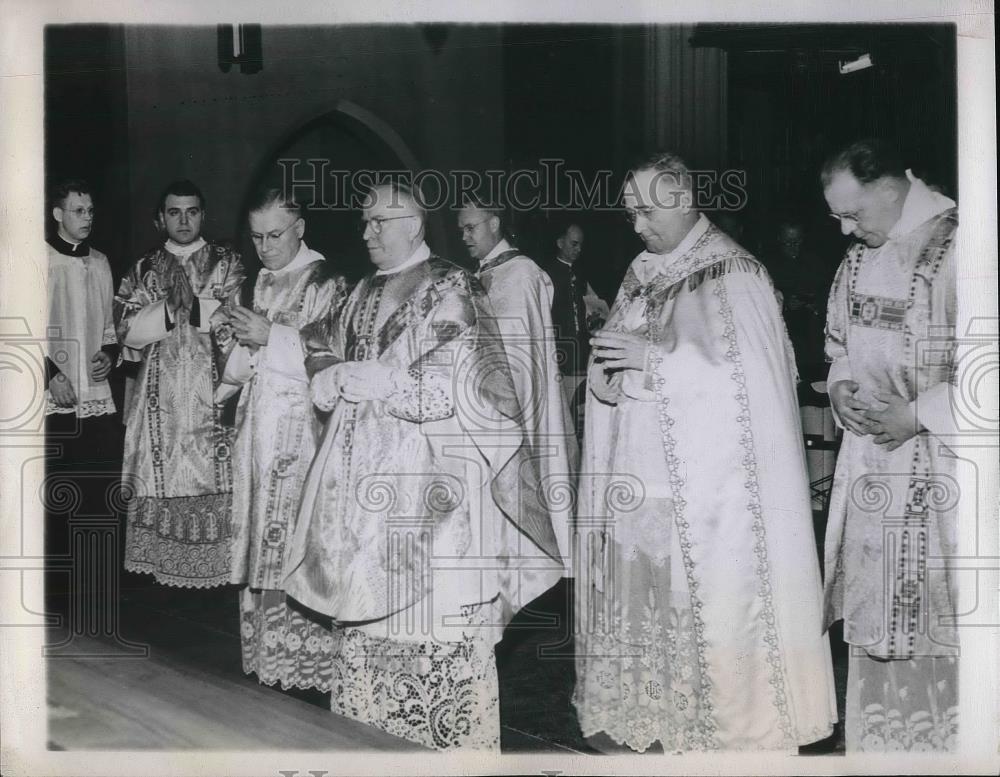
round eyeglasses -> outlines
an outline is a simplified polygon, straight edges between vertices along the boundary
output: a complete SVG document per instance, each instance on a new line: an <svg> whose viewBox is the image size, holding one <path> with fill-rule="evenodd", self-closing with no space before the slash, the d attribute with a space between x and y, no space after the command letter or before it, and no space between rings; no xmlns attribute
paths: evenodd
<svg viewBox="0 0 1000 777"><path fill-rule="evenodd" d="M358 224L358 229L362 234L370 227L373 234L378 235L382 232L384 223L389 221L417 217L413 214L394 217L382 217L378 216L367 219L361 218Z"/></svg>
<svg viewBox="0 0 1000 777"><path fill-rule="evenodd" d="M482 224L489 220L488 218L480 221L459 226L459 230L464 237L468 237L472 235L476 228L477 227Z"/></svg>

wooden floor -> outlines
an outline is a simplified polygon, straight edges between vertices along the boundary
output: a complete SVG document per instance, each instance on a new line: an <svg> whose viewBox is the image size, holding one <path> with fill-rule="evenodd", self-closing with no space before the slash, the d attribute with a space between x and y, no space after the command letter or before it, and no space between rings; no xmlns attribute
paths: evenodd
<svg viewBox="0 0 1000 777"><path fill-rule="evenodd" d="M420 747L383 731L331 713L327 694L311 691L286 692L259 684L255 677L245 675L241 669L235 589L195 592L157 587L118 590L115 627L96 635L81 627L81 618L58 597L49 597L49 611L60 613L61 622L51 630L47 648L49 748L61 750L170 750L174 749L346 751L418 751Z"/></svg>
<svg viewBox="0 0 1000 777"><path fill-rule="evenodd" d="M260 685L254 676L245 675L241 668L237 589L233 586L199 591L157 586L145 577L125 574L115 594L87 597L87 605L72 607L66 584L51 587L46 610L60 614L61 622L50 630L47 646L49 748L70 750L227 749L342 751L418 751L418 746L330 712L328 695L315 691L287 691ZM573 683L571 659L537 659L546 632L517 630L498 649L501 679L501 746L505 752L586 752L568 699ZM95 606L115 623L87 616L100 598L105 603ZM86 630L87 626L101 625L104 636Z"/></svg>
<svg viewBox="0 0 1000 777"><path fill-rule="evenodd" d="M194 591L155 585L140 577L126 575L101 611L114 613L112 623L101 621L104 637L81 628L80 610L50 596L45 609L50 613L62 613L62 621L52 629L48 642L49 747L61 750L283 750L396 752L419 749L414 745L330 712L328 695L313 691L284 691L262 685L242 672L236 587ZM501 748L506 753L595 753L584 740L570 699L575 679L572 644L562 638L569 594L565 586L558 586L531 605L536 614L521 611L496 650L500 690ZM842 751L842 735L809 749L819 754ZM845 660L835 663L835 669L846 670Z"/></svg>
<svg viewBox="0 0 1000 777"><path fill-rule="evenodd" d="M334 751L378 750L382 752L418 749L415 745L247 679L242 679L203 670L154 650L148 658L108 657L55 658L47 661L49 688L49 742L52 749L162 750L199 748L251 750L284 749ZM102 645L86 637L74 641L80 652L98 653Z"/></svg>

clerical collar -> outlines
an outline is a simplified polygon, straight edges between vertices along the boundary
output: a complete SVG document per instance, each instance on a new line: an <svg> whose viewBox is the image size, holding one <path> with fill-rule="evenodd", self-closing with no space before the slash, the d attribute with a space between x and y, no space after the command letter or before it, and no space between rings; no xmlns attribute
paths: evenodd
<svg viewBox="0 0 1000 777"><path fill-rule="evenodd" d="M198 239L189 244L183 245L177 243L168 237L163 247L170 253L179 257L185 258L196 252L206 245L204 238L199 237Z"/></svg>
<svg viewBox="0 0 1000 777"><path fill-rule="evenodd" d="M912 174L911 170L906 170L906 175L910 183L910 187L903 205L900 217L888 234L889 240L894 240L904 236L940 213L955 207L956 203L951 199L930 189L923 181Z"/></svg>
<svg viewBox="0 0 1000 777"><path fill-rule="evenodd" d="M68 242L56 233L51 236L47 239L48 244L61 254L77 257L84 257L89 255L90 249L86 240L75 244Z"/></svg>
<svg viewBox="0 0 1000 777"><path fill-rule="evenodd" d="M647 251L642 252L638 258L644 277L640 278L644 282L676 259L686 254L706 232L711 225L711 223L704 214L699 214L699 218L682 240L673 250L662 254L657 254Z"/></svg>
<svg viewBox="0 0 1000 777"><path fill-rule="evenodd" d="M573 267L574 263L569 261L565 259L561 256L557 256L556 259L560 262L568 266L569 267Z"/></svg>
<svg viewBox="0 0 1000 777"><path fill-rule="evenodd" d="M498 256L506 251L510 251L512 247L506 239L501 239L494 247L480 262L480 269L484 266L497 256Z"/></svg>
<svg viewBox="0 0 1000 777"><path fill-rule="evenodd" d="M264 276L271 275L279 276L301 268L317 261L325 261L325 257L318 252L308 248L303 240L295 257L285 266L276 270L271 270L265 267L261 267L260 274Z"/></svg>
<svg viewBox="0 0 1000 777"><path fill-rule="evenodd" d="M374 275L387 275L396 274L416 265L430 258L431 253L429 248L423 240L412 256L403 263L392 268L384 269L378 269Z"/></svg>

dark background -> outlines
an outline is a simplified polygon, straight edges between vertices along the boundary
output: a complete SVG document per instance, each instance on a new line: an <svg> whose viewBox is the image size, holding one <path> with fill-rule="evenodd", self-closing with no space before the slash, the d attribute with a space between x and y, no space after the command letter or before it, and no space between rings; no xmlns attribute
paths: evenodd
<svg viewBox="0 0 1000 777"><path fill-rule="evenodd" d="M222 72L216 27L50 26L45 31L46 168L48 179L82 175L94 185L99 215L91 241L109 256L117 275L158 239L151 221L157 193L171 178L192 177L207 193L208 236L236 241L256 265L242 227L248 190L276 170L276 158L321 156L341 168L533 169L542 158L559 158L588 177L609 169L617 187L634 157L661 148L674 149L700 168L745 170L749 199L740 213L748 247L765 257L778 218L789 213L808 225L807 239L819 273L829 276L846 244L823 203L816 173L825 155L849 140L871 135L894 140L916 172L957 197L955 27L951 25L668 25L437 25L262 28L259 72L242 74L237 64ZM626 265L642 246L617 212L587 212L583 262L592 283L603 296L612 297ZM365 271L365 257L353 214L318 210L310 213L306 240L353 275ZM514 226L522 247L541 260L554 253L554 232L566 213L537 211L517 214ZM451 213L432 217L428 242L453 260L465 260ZM875 67L841 76L836 62L871 53Z"/></svg>
<svg viewBox="0 0 1000 777"><path fill-rule="evenodd" d="M246 200L256 184L273 179L279 159L324 159L332 169L533 170L545 159L558 159L588 180L607 170L617 188L634 159L660 149L678 152L697 170L740 170L746 177L747 201L737 214L745 232L742 241L778 274L772 246L779 221L791 217L807 230L799 278L823 295L846 243L822 198L817 173L825 156L851 140L871 135L894 141L913 171L957 199L955 29L953 25L690 25L677 26L436 25L262 28L260 51L249 68L223 61L216 27L85 25L47 27L45 34L45 158L47 178L84 177L92 183L98 213L91 242L109 256L116 277L160 239L151 222L157 195L171 179L190 177L206 192L207 237L235 241L252 271L257 264L245 232ZM586 751L568 699L573 687L572 650L541 656L552 636L522 623L498 647L505 751L534 748L543 741ZM244 680L232 658L238 648L237 611L224 590L183 595L175 590L160 592L141 575L126 575L123 611L132 612L127 633L197 653L196 667L222 672L233 682ZM610 300L641 243L616 209L572 212L538 210L517 214L512 223L519 246L541 262L553 256L555 233L571 216L585 228L584 270L598 293ZM355 278L368 267L354 212L309 208L306 241ZM822 300L814 313L784 312L799 357L822 363ZM442 256L466 260L451 211L431 214L427 240ZM571 597L558 587L532 607L563 624ZM839 699L844 699L846 652L837 632L832 640ZM841 76L837 63L871 53L874 67ZM122 370L111 375L120 408ZM824 515L815 515L817 540L821 545Z"/></svg>

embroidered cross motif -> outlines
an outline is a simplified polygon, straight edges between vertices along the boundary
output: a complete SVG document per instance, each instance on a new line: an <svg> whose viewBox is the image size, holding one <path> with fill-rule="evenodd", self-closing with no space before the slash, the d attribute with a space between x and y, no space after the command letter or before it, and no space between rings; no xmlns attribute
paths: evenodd
<svg viewBox="0 0 1000 777"><path fill-rule="evenodd" d="M364 334L359 336L355 348L355 358L360 361L367 359L373 343L373 337L370 335Z"/></svg>
<svg viewBox="0 0 1000 777"><path fill-rule="evenodd" d="M928 507L926 499L927 495L928 481L924 479L912 478L909 484L905 513L908 517L913 516L924 517L927 513Z"/></svg>
<svg viewBox="0 0 1000 777"><path fill-rule="evenodd" d="M904 300L852 293L850 301L850 317L853 322L862 326L900 331L905 329L905 315L908 302Z"/></svg>
<svg viewBox="0 0 1000 777"><path fill-rule="evenodd" d="M920 586L917 580L912 578L901 582L898 595L901 606L907 607L911 607L919 603Z"/></svg>
<svg viewBox="0 0 1000 777"><path fill-rule="evenodd" d="M285 527L279 523L273 522L268 524L264 537L267 544L273 546L279 545L284 541L285 533Z"/></svg>

